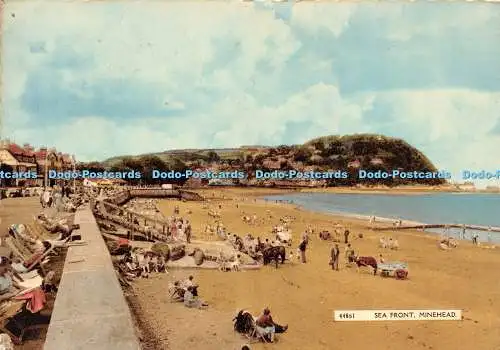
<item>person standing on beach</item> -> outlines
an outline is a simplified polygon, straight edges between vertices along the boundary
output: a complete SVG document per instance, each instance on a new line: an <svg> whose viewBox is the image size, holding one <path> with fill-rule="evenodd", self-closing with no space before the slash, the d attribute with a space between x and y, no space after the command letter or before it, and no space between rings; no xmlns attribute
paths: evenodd
<svg viewBox="0 0 500 350"><path fill-rule="evenodd" d="M51 195L49 190L50 189L46 188L43 194L43 200L45 204L44 208L45 207L51 207L52 201Z"/></svg>
<svg viewBox="0 0 500 350"><path fill-rule="evenodd" d="M345 230L344 235L344 242L345 244L349 244L349 234L350 234L349 230Z"/></svg>
<svg viewBox="0 0 500 350"><path fill-rule="evenodd" d="M334 244L336 245L332 247L331 252L331 262L332 270L334 270L338 271L339 269L338 265L340 252L338 244Z"/></svg>
<svg viewBox="0 0 500 350"><path fill-rule="evenodd" d="M191 243L191 225L188 221L187 223L185 232L186 238L187 243Z"/></svg>
<svg viewBox="0 0 500 350"><path fill-rule="evenodd" d="M307 238L303 238L302 242L300 243L299 248L301 255L301 261L302 263L306 263L306 251L308 242Z"/></svg>
<svg viewBox="0 0 500 350"><path fill-rule="evenodd" d="M40 203L43 209L44 207L45 209L46 204L45 206L44 195L45 191L42 191L40 194Z"/></svg>

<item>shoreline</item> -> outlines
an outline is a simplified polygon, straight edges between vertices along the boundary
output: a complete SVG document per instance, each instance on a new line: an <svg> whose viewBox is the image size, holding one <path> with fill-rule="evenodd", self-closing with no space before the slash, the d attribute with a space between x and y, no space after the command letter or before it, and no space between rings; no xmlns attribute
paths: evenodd
<svg viewBox="0 0 500 350"><path fill-rule="evenodd" d="M359 221L360 224L365 225L368 230L380 223L387 224L391 224L401 219L401 226L408 226L433 225L433 223L429 223L402 218L393 218L375 215L376 220L374 226L371 226L370 221L371 215L349 212L337 211L319 210L311 209L301 205L297 204L292 201L267 199L261 196L256 199L259 201L279 204L288 205L298 210L311 212L315 214L328 215L345 220L354 220ZM465 238L460 238L460 228L452 227L448 228L448 235L452 236L456 239L462 241L471 241L472 237L467 237L473 233L479 233L478 241L482 243L486 243L490 245L496 245L500 243L500 236L498 230L500 230L500 226L490 226L494 230L491 232L498 235L497 240L493 235L490 240L485 236L487 231L481 230L467 229L467 234ZM417 231L433 237L440 235L446 234L446 229L434 228L429 228L422 230L417 228L405 229L394 229L388 228L388 230L402 232ZM488 226L486 225L482 225L464 224L470 226ZM443 225L453 225L450 223L446 223Z"/></svg>
<svg viewBox="0 0 500 350"><path fill-rule="evenodd" d="M385 195L407 195L403 192L386 193L381 191L373 192L368 191L356 192L345 192L345 188L338 192L326 191L320 189L314 190L303 190L279 188L243 187L220 187L215 189L209 188L198 189L197 192L203 195L217 192L225 194L221 197L214 197L204 196L208 201L215 200L236 200L240 199L247 200L248 198L273 204L276 200L266 199L264 197L273 196L308 193L341 193ZM372 215L360 213L351 212L319 210L310 209L290 201L284 200L277 200L281 204L286 204L296 208L318 214L326 214L341 219L354 219L361 222L368 222ZM386 216L376 216L377 222L391 223L400 219L403 226L431 225L436 223L418 221L401 217L397 218L393 218ZM429 192L413 192L412 195L446 193L453 193L458 195L477 194L485 194L487 193L469 192L427 191ZM442 234L444 230L436 229L428 229L420 232L430 233L434 236L438 234ZM485 225L465 223L461 223L458 225L481 226L489 227L490 225ZM492 243L499 244L494 239L490 242L479 238L484 243ZM490 226L495 229L500 229L500 226ZM451 225L455 223L443 223L443 224ZM485 233L488 231L482 231L478 230L480 232ZM478 232L470 229L468 231ZM497 239L500 241L500 234ZM466 238L465 241L471 240Z"/></svg>
<svg viewBox="0 0 500 350"><path fill-rule="evenodd" d="M447 187L438 187L412 186L398 186L394 187L338 187L316 188L308 188L300 189L299 192L322 193L355 194L372 194L395 195L414 195L433 194L442 193L465 194L496 194L500 195L500 191L498 190L481 189L469 190L463 190Z"/></svg>

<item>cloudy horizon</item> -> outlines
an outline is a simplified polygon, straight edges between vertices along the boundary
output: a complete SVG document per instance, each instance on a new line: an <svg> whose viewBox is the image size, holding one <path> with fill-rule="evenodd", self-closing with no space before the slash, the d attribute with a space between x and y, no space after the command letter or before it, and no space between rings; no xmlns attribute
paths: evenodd
<svg viewBox="0 0 500 350"><path fill-rule="evenodd" d="M495 64L500 56L500 7L486 3L295 3L173 2L129 3L125 2L53 3L32 1L5 4L3 15L3 101L2 136L23 143L51 146L75 155L81 161L100 160L119 155L158 152L170 149L199 148L230 148L242 145L300 144L316 137L335 134L374 133L403 139L424 153L438 168L457 172L463 169L497 170L498 166L495 150L500 149L500 72Z"/></svg>

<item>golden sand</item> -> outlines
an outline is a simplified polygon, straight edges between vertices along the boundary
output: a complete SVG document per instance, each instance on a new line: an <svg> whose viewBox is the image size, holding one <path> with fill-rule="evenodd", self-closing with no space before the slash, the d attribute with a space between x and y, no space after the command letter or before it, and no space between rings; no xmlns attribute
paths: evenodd
<svg viewBox="0 0 500 350"><path fill-rule="evenodd" d="M221 213L223 222L230 232L266 236L281 217L287 215L298 218L292 225L296 242L307 225L311 224L317 232L323 229L332 230L334 223L342 221L355 235L363 232L364 238L353 240L353 247L362 255L377 256L381 253L387 261L406 261L410 270L409 280L403 281L373 276L368 269L357 273L355 268L345 268L342 263L340 272L332 271L328 263L331 244L312 237L306 264L288 262L278 268L266 267L259 271L233 272L227 273L209 270L178 270L146 280L137 280L136 287L146 322L161 340L158 349L182 350L187 349L225 350L240 349L246 340L233 331L231 320L238 309L245 308L257 315L266 305L271 308L275 321L289 325L289 331L281 336L276 344L252 344L252 349L301 350L363 349L378 350L428 349L441 350L500 350L500 279L497 271L500 264L500 249L481 249L463 241L458 248L450 251L437 250L437 236L416 232L374 232L367 229L368 222L300 210L290 205L253 201L256 195L268 194L270 190L233 190L203 191L211 201L208 205ZM332 311L340 309L463 309L464 321L408 321L343 323L333 321ZM167 285L171 279L185 277L192 272L200 285L200 294L210 305L209 310L192 310L168 301ZM175 205L180 205L181 215L190 217L196 239L216 239L200 233L207 223L212 221L207 214L207 203L163 201L160 209L169 216ZM399 239L400 251L388 251L378 247L378 238L384 235ZM240 220L243 213L264 219L270 213L274 218L252 226Z"/></svg>

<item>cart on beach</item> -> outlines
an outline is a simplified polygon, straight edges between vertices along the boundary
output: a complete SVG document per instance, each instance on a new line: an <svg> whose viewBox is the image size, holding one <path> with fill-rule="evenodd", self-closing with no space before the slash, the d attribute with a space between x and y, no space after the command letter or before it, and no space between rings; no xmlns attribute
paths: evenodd
<svg viewBox="0 0 500 350"><path fill-rule="evenodd" d="M386 263L382 263L377 266L380 270L380 276L383 277L393 277L397 279L407 279L408 277L408 264L401 262L390 262Z"/></svg>

